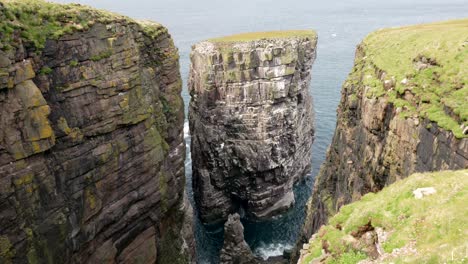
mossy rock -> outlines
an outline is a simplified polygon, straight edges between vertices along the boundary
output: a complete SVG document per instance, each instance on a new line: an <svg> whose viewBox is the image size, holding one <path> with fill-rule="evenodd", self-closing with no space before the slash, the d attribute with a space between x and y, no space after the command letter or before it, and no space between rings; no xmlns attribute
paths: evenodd
<svg viewBox="0 0 468 264"><path fill-rule="evenodd" d="M316 32L312 30L285 30L283 31L278 31L256 32L243 33L237 34L216 38L209 39L208 41L214 43L247 42L265 39L281 39L300 38L304 38L308 37L312 39L316 38Z"/></svg>
<svg viewBox="0 0 468 264"><path fill-rule="evenodd" d="M0 47L4 50L8 50L12 48L12 44L15 40L15 31L20 36L23 41L31 43L39 52L44 48L46 40L51 39L58 39L64 35L87 30L93 25L97 23L108 24L123 21L128 23L139 24L143 32L150 37L155 38L161 34L168 32L165 28L159 24L145 21L143 22L138 22L128 17L78 4L59 4L47 2L43 0L0 0L4 7L0 9ZM103 54L94 58L98 60L111 56L108 54ZM45 69L45 75L48 69Z"/></svg>
<svg viewBox="0 0 468 264"><path fill-rule="evenodd" d="M327 263L357 263L355 262L344 262L340 260L353 259L364 259L369 257L364 251L349 244L365 226L368 230L380 227L387 235L386 239L380 241L382 249L389 255L384 261L398 263L464 263L468 228L466 206L468 202L468 170L461 170L457 171L445 171L432 173L414 174L385 188L379 193L370 193L363 196L361 200L342 207L338 213L330 219L328 225L322 227L311 240L306 249L302 263L309 263L314 259L322 257L325 250L330 253L327 257ZM413 193L417 188L432 187L436 190L435 194L426 196L421 199L416 199ZM393 250L413 246L414 254L390 254Z"/></svg>
<svg viewBox="0 0 468 264"><path fill-rule="evenodd" d="M15 255L15 251L13 247L13 246L7 236L0 236L0 263L4 263L7 264L12 263L12 259Z"/></svg>

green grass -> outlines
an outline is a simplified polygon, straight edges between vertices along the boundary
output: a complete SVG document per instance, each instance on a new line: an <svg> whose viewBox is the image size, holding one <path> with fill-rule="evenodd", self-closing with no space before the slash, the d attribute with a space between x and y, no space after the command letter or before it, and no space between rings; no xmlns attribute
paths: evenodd
<svg viewBox="0 0 468 264"><path fill-rule="evenodd" d="M339 257L331 260L326 263L329 264L352 264L357 263L362 260L366 259L367 257L364 253L360 252L352 251L350 251L340 255Z"/></svg>
<svg viewBox="0 0 468 264"><path fill-rule="evenodd" d="M143 21L138 21L138 22L147 36L152 37L150 38L154 39L162 34L167 33L167 28L163 27L161 24L151 21L145 20L141 20Z"/></svg>
<svg viewBox="0 0 468 264"><path fill-rule="evenodd" d="M53 70L49 67L46 66L42 68L41 69L39 72L40 75L47 75L51 74Z"/></svg>
<svg viewBox="0 0 468 264"><path fill-rule="evenodd" d="M403 116L410 116L415 114L422 118L427 118L445 129L453 132L455 136L459 138L468 137L462 133L461 124L468 125L468 38L466 33L468 29L468 19L464 19L437 23L387 29L374 32L365 38L361 45L365 54L363 58L356 60L356 71L350 75L362 74L364 85L368 87L367 97L379 97L390 94L389 101L394 103L401 99L399 106L407 106L402 109L408 113ZM385 89L383 83L393 79L395 84L392 91ZM403 98L405 91L410 91L415 96L408 100ZM380 70L386 73L385 79L379 79L376 73ZM417 66L424 60L430 61L425 69ZM401 83L404 79L408 80L406 84Z"/></svg>
<svg viewBox="0 0 468 264"><path fill-rule="evenodd" d="M153 38L167 31L166 29L159 24L147 21L141 23L124 16L78 4L66 4L66 5L51 3L41 0L0 0L0 3L4 3L4 8L0 10L0 49L5 50L10 50L14 45L14 33L18 32L24 42L35 48L39 52L43 49L47 39L57 39L66 34L70 34L77 31L83 31L88 29L96 23L108 24L113 22L126 20L130 23L139 23L143 32Z"/></svg>
<svg viewBox="0 0 468 264"><path fill-rule="evenodd" d="M73 67L77 67L79 63L77 60L73 60L71 61L70 62L70 66Z"/></svg>
<svg viewBox="0 0 468 264"><path fill-rule="evenodd" d="M452 261L460 263L466 260L468 229L468 212L466 208L468 201L468 169L458 171L445 171L432 173L414 174L385 188L377 194L371 193L364 196L361 200L342 207L338 213L330 220L328 225L324 226L319 230L317 238L309 246L309 257L302 263L306 263L321 255L320 249L326 240L329 245L328 250L332 252L332 257L328 259L329 263L357 263L355 262L343 262L342 259L362 258L363 253L347 246L346 239L352 232L365 225L370 221L373 227L381 227L389 234L388 238L382 245L383 249L389 253L395 249L403 247L412 241L416 241L415 248L418 253L414 255L399 256L394 260L407 263L440 263ZM423 187L434 187L438 192L417 201L411 193L416 189Z"/></svg>
<svg viewBox="0 0 468 264"><path fill-rule="evenodd" d="M94 23L99 22L108 22L114 19L124 19L124 17L107 12L97 10L84 6L76 4L61 5L47 2L40 0L0 0L6 7L1 13L0 31L3 35L2 42L4 46L12 41L12 36L14 31L19 31L22 38L33 43L37 49L43 49L46 39L56 39L65 34L68 34L78 30L84 30Z"/></svg>
<svg viewBox="0 0 468 264"><path fill-rule="evenodd" d="M264 39L278 39L298 37L303 38L301 37L305 37L316 38L316 32L312 30L286 30L284 31L280 31L258 32L254 32L237 34L218 38L209 39L208 41L216 43L231 42L246 42Z"/></svg>
<svg viewBox="0 0 468 264"><path fill-rule="evenodd" d="M112 50L107 50L97 55L92 56L90 59L93 61L99 61L103 59L108 58L112 55Z"/></svg>

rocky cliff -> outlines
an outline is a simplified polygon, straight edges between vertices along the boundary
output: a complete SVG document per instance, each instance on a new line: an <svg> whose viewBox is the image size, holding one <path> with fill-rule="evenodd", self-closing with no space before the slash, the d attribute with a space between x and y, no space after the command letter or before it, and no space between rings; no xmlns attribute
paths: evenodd
<svg viewBox="0 0 468 264"><path fill-rule="evenodd" d="M248 33L205 41L193 46L189 82L191 98L189 113L190 131L192 137L193 183L195 198L202 220L206 222L225 220L230 213L238 211L242 207L249 217L260 219L279 214L294 204L293 183L303 177L310 169L311 149L314 134L313 121L312 100L308 90L310 79L311 66L315 58L316 34L312 31L281 31L277 32Z"/></svg>
<svg viewBox="0 0 468 264"><path fill-rule="evenodd" d="M450 169L462 169L468 167L468 140L467 135L468 115L468 75L466 71L468 67L466 32L468 20L460 20L440 23L380 30L369 35L357 48L354 68L343 86L341 101L338 108L337 127L325 161L316 180L313 195L308 204L306 221L302 238L303 243L343 205L359 199L365 193L379 191L385 186L414 172L419 172Z"/></svg>
<svg viewBox="0 0 468 264"><path fill-rule="evenodd" d="M59 5L38 1L0 1L0 263L188 263L191 259L194 240L192 236L191 208L184 196L184 181L183 102L180 96L181 86L177 51L167 30L159 24L134 21L128 18L76 5Z"/></svg>

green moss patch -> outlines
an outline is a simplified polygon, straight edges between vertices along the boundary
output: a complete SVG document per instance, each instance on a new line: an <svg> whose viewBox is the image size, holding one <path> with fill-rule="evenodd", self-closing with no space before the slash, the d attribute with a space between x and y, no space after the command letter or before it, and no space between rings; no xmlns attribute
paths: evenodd
<svg viewBox="0 0 468 264"><path fill-rule="evenodd" d="M424 263L442 263L447 262L461 263L466 260L466 237L468 237L468 213L465 209L468 202L468 169L458 171L445 171L433 173L414 174L385 188L377 194L370 193L364 196L361 200L342 207L338 213L330 220L328 225L322 227L309 245L308 255L302 263L308 263L313 259L321 256L323 251L329 252L328 263L357 263L343 261L347 259L359 260L370 257L362 251L352 246L353 237L364 227L381 228L386 232L387 236L386 240L382 241L381 246L386 253L392 253L395 249L399 249L414 243L415 254L389 255L385 262ZM437 192L421 199L416 199L413 194L414 189L433 186Z"/></svg>
<svg viewBox="0 0 468 264"><path fill-rule="evenodd" d="M142 28L146 35L154 39L161 35L162 34L167 34L167 28L166 28L160 24L152 21L144 20L140 20L142 21L138 21L138 22Z"/></svg>
<svg viewBox="0 0 468 264"><path fill-rule="evenodd" d="M0 30L2 49L9 49L15 33L13 32L18 32L23 40L30 42L39 50L43 49L46 39L57 39L65 34L69 34L76 31L85 30L95 23L108 23L120 20L132 20L126 17L100 10L93 9L89 7L77 4L60 5L40 0L0 0L0 2L4 4L4 8L0 10Z"/></svg>
<svg viewBox="0 0 468 264"><path fill-rule="evenodd" d="M316 32L312 30L286 30L284 31L280 31L258 32L254 32L237 34L218 38L209 39L208 41L216 43L229 42L246 42L264 39L278 39L293 38L297 37L302 38L306 37L315 38L316 36Z"/></svg>
<svg viewBox="0 0 468 264"><path fill-rule="evenodd" d="M0 236L0 263L12 263L12 259L15 255L15 251L8 237L4 236Z"/></svg>
<svg viewBox="0 0 468 264"><path fill-rule="evenodd" d="M328 262L328 264L350 264L357 263L362 260L366 259L367 257L364 253L360 252L353 251L349 251L341 255L337 258L333 259Z"/></svg>
<svg viewBox="0 0 468 264"><path fill-rule="evenodd" d="M364 57L357 59L354 74L361 72L364 86L368 87L366 97L379 97L387 95L391 102L402 108L404 117L417 115L422 118L427 118L436 123L445 130L452 131L457 138L468 137L468 135L463 135L461 125L468 125L468 42L467 37L468 19L463 19L438 23L388 29L376 31L365 38L361 45Z"/></svg>
<svg viewBox="0 0 468 264"><path fill-rule="evenodd" d="M72 67L76 67L80 64L79 63L77 60L73 60L69 62L71 63L69 65Z"/></svg>
<svg viewBox="0 0 468 264"><path fill-rule="evenodd" d="M40 75L47 75L51 74L53 70L49 67L43 67L39 72Z"/></svg>
<svg viewBox="0 0 468 264"><path fill-rule="evenodd" d="M112 50L107 50L97 55L92 56L90 59L93 61L99 61L103 59L105 59L111 57L112 53L113 53Z"/></svg>

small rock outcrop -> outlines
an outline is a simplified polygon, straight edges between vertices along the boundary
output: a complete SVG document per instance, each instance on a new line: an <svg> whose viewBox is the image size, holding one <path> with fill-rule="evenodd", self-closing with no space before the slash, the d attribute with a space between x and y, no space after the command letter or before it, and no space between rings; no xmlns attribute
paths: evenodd
<svg viewBox="0 0 468 264"><path fill-rule="evenodd" d="M413 191L413 194L416 199L421 199L425 196L431 195L436 193L438 191L433 187L426 187L422 188L417 188L417 189Z"/></svg>
<svg viewBox="0 0 468 264"><path fill-rule="evenodd" d="M309 172L311 160L311 147L314 135L312 101L309 89L311 67L315 58L316 34L312 31L281 31L277 32L249 33L205 41L194 46L191 55L191 67L189 81L189 88L191 96L189 115L192 150L193 185L196 203L202 220L208 222L225 220L229 214L238 211L241 206L249 217L258 219L267 218L281 213L294 204L293 184Z"/></svg>
<svg viewBox="0 0 468 264"><path fill-rule="evenodd" d="M41 1L11 0L0 5L0 263L190 263L194 258L194 241L192 229L192 210L184 193L184 174L183 107L177 50L166 28L156 23L141 23L125 17L74 4L64 6Z"/></svg>
<svg viewBox="0 0 468 264"><path fill-rule="evenodd" d="M228 219L224 226L224 243L220 253L220 263L223 264L258 264L259 262L253 254L250 248L244 239L244 229L242 223L241 223L239 214L235 213L228 216Z"/></svg>
<svg viewBox="0 0 468 264"><path fill-rule="evenodd" d="M462 129L468 124L467 100L467 89L462 80L466 79L466 60L460 59L466 51L466 39L462 36L468 24L467 19L461 20L378 31L369 35L357 48L354 68L343 85L341 101L338 110L336 130L325 161L316 179L313 195L307 206L307 214L302 236L296 248L301 248L301 244L307 241L313 233L344 205L359 199L366 193L379 191L386 186L415 172L421 172L454 169L463 169L468 167L468 137ZM441 50L434 47L433 43L447 43L447 48ZM415 41L405 41L405 39L415 39ZM452 34L444 34L449 30Z"/></svg>

